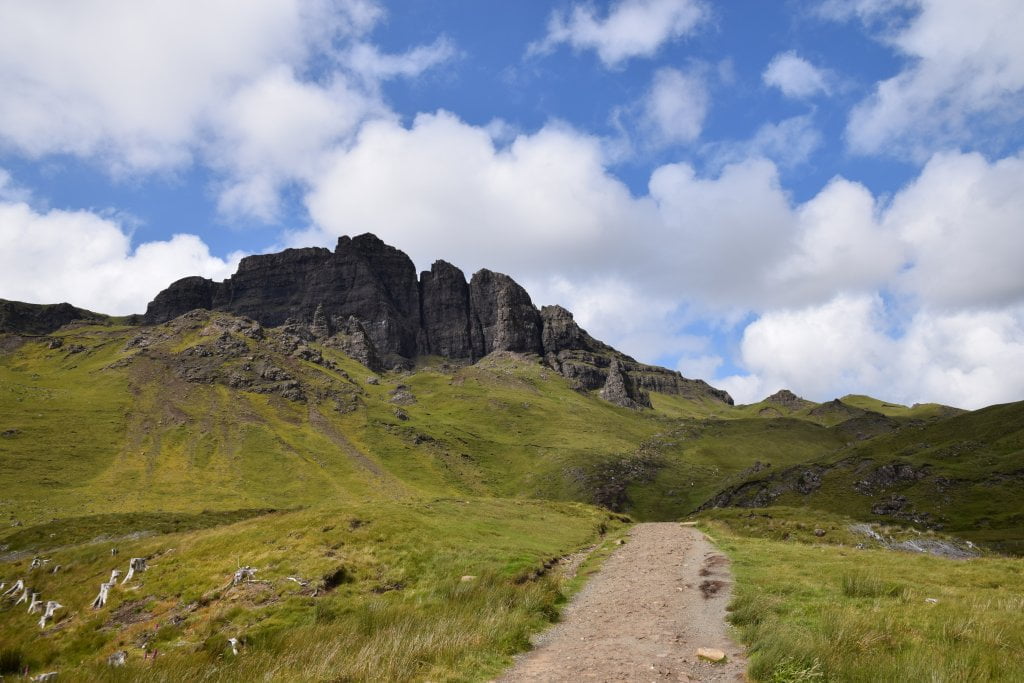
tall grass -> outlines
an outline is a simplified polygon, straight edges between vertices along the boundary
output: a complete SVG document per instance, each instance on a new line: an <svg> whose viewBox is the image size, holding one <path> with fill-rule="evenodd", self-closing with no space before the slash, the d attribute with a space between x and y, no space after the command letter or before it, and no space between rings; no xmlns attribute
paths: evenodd
<svg viewBox="0 0 1024 683"><path fill-rule="evenodd" d="M847 546L773 540L734 532L727 521L710 522L710 530L733 560L736 585L730 617L751 652L750 676L757 681L1024 681L1024 559L988 557L962 561L882 550L860 550Z"/></svg>

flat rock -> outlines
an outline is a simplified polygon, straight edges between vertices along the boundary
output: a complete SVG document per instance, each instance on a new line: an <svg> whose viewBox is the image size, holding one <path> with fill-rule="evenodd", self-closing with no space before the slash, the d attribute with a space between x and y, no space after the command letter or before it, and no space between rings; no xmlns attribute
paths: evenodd
<svg viewBox="0 0 1024 683"><path fill-rule="evenodd" d="M716 663L726 660L726 653L720 649L708 648L697 648L697 658Z"/></svg>

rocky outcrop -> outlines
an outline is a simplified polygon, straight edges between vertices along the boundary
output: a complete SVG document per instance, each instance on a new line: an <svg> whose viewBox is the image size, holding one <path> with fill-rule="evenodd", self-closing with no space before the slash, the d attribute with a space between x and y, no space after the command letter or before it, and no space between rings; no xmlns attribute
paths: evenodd
<svg viewBox="0 0 1024 683"><path fill-rule="evenodd" d="M541 346L544 354L556 354L560 351L569 349L587 351L610 350L610 348L590 337L575 321L572 313L559 305L541 307L540 314L542 323L541 340Z"/></svg>
<svg viewBox="0 0 1024 683"><path fill-rule="evenodd" d="M843 420L856 417L860 417L868 413L869 411L847 404L837 398L832 401L820 404L809 411L808 415L822 418Z"/></svg>
<svg viewBox="0 0 1024 683"><path fill-rule="evenodd" d="M353 238L341 237L334 252L321 248L289 249L279 253L246 257L232 277L220 283L197 277L181 279L159 294L148 306L144 319L147 324L164 323L194 309L220 310L249 318L267 327L287 327L290 334L339 348L376 371L411 367L415 358L429 354L469 363L495 352L536 354L580 391L601 390L615 402L632 407L650 406L648 392L653 391L732 404L729 394L669 370L641 364L588 335L562 306L547 306L538 311L526 290L507 275L484 269L474 274L468 283L461 269L441 260L417 278L414 265L407 255L368 233Z"/></svg>
<svg viewBox="0 0 1024 683"><path fill-rule="evenodd" d="M474 274L469 284L470 310L470 330L473 347L478 357L497 351L541 353L541 323L540 316L526 291L506 275L483 269Z"/></svg>
<svg viewBox="0 0 1024 683"><path fill-rule="evenodd" d="M105 316L72 306L67 303L40 305L0 299L0 333L35 335L44 335L55 331L71 322L81 320L93 322L100 322L106 320Z"/></svg>
<svg viewBox="0 0 1024 683"><path fill-rule="evenodd" d="M633 380L625 371L618 359L613 359L608 370L605 383L600 392L600 396L605 400L620 406L635 409L643 407L651 408L649 394L636 386Z"/></svg>
<svg viewBox="0 0 1024 683"><path fill-rule="evenodd" d="M153 301L149 303L143 319L145 323L150 324L166 322L192 310L213 308L213 298L217 285L211 280L197 276L191 276L175 281L166 289L157 294Z"/></svg>
<svg viewBox="0 0 1024 683"><path fill-rule="evenodd" d="M782 389L763 400L762 403L767 403L787 411L798 411L813 406L814 403L796 395L788 389Z"/></svg>
<svg viewBox="0 0 1024 683"><path fill-rule="evenodd" d="M413 263L405 254L369 234L353 238L341 237L334 252L321 248L289 249L279 253L246 257L241 261L237 272L225 282L217 283L201 278L186 278L175 283L157 296L147 309L144 319L149 325L164 322L195 308L221 310L256 320L269 327L281 326L290 318L311 323L319 308L328 325L342 327L353 315L361 322L376 351L386 363L398 363L418 355L420 320L419 290Z"/></svg>
<svg viewBox="0 0 1024 683"><path fill-rule="evenodd" d="M471 359L475 354L470 329L470 299L469 288L462 270L444 261L435 261L430 271L424 271L420 277L421 316L424 334L424 353L457 359Z"/></svg>

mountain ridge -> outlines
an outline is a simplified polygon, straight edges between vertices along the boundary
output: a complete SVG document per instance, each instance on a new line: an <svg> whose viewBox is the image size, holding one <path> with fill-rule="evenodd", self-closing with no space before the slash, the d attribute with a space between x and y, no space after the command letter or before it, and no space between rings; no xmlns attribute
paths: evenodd
<svg viewBox="0 0 1024 683"><path fill-rule="evenodd" d="M603 399L633 409L651 408L650 391L733 404L732 396L700 379L688 379L676 371L642 363L591 336L576 323L571 312L560 306L535 307L527 291L509 276L486 269L479 270L467 281L461 269L441 259L418 275L410 257L369 232L355 237L341 236L334 251L317 246L243 257L235 274L221 282L197 276L185 277L167 286L148 305L144 315L124 318L130 324L159 325L197 309L227 312L267 327L284 327L306 341L317 340L339 348L376 372L411 369L419 357L438 356L462 363L473 363L494 352L536 354L544 364L562 375L579 391L600 391ZM51 332L76 318L62 308L62 314L35 312L48 323L31 327L38 333ZM21 314L5 326L0 318L0 332L19 332L19 320L32 321L31 304L16 304ZM77 309L82 319L99 320L104 316Z"/></svg>

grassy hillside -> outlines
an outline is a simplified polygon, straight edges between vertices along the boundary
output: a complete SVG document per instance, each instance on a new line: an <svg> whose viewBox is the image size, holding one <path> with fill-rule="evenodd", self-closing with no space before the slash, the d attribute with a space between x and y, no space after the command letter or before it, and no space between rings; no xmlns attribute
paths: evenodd
<svg viewBox="0 0 1024 683"><path fill-rule="evenodd" d="M289 327L268 330L226 314L194 312L162 326L130 327L111 321L68 326L46 336L0 338L0 583L25 579L33 590L66 606L44 633L22 606L0 600L0 672L56 670L70 680L179 679L362 680L474 680L492 674L556 613L567 586L551 567L553 559L599 541L624 523L620 511L642 520L678 520L708 501L740 506L791 505L794 518L829 521L827 542L855 545L844 517L941 528L993 547L1016 550L1024 539L1021 463L1024 457L1024 403L964 413L940 406L897 406L858 395L819 405L781 394L749 407L652 393L653 410L631 411L577 390L533 357L497 353L469 367L427 357L413 370L375 374L331 345L318 344ZM775 554L794 567L807 567L822 552L841 574L848 563L874 557L885 572L890 554L850 556L792 545L795 539L810 540L811 520L760 535L745 533L752 520L735 511L715 513L741 568L741 585L766 586L775 578L742 567ZM148 557L152 569L112 593L108 607L89 608L103 580L133 557ZM798 625L801 605L832 598L833 585L813 587L811 569L799 568L801 601L784 614ZM230 587L231 574L243 564L258 568L256 582ZM128 667L111 670L105 657L127 650ZM244 654L235 658L225 643L242 638ZM818 656L821 672L840 669ZM29 567L35 557L49 560L41 569Z"/></svg>
<svg viewBox="0 0 1024 683"><path fill-rule="evenodd" d="M943 420L915 425L841 448L822 458L814 458L787 470L757 473L715 500L720 505L763 506L769 504L799 506L836 512L861 519L916 524L927 528L941 529L997 549L1018 553L1024 549L1024 500L1018 495L1024 485L1024 402L995 406Z"/></svg>
<svg viewBox="0 0 1024 683"><path fill-rule="evenodd" d="M1024 604L1024 558L981 557L965 561L873 548L858 548L855 544L869 541L850 532L851 519L818 511L769 508L756 512L715 511L707 514L702 525L731 557L736 584L730 616L750 650L750 675L757 681L1011 681L1024 679L1024 624L1019 617ZM812 533L817 527L826 533L819 537Z"/></svg>
<svg viewBox="0 0 1024 683"><path fill-rule="evenodd" d="M71 516L121 512L182 512L290 507L369 498L397 499L436 495L497 495L595 502L660 520L687 513L727 479L760 460L782 467L830 451L840 442L811 423L747 419L742 408L655 394L656 411L635 412L572 390L560 376L530 358L498 354L466 368L427 358L416 371L377 376L336 349L294 340L279 330L265 330L257 340L231 316L214 313L189 316L156 328L75 325L45 338L7 338L7 352L0 354L1 516L26 524Z"/></svg>
<svg viewBox="0 0 1024 683"><path fill-rule="evenodd" d="M263 680L446 680L483 677L509 662L510 655L526 646L528 634L553 618L562 599L562 578L544 569L552 560L593 542L622 524L618 519L588 506L475 498L404 502L377 502L264 514L208 528L142 536L125 534L137 527L134 521L107 517L108 540L75 544L45 552L46 565L30 569L31 555L0 563L0 581L21 578L45 600L58 600L63 607L54 623L41 633L35 616L6 599L0 605L0 672L60 670L61 680L242 680L258 676ZM129 557L148 557L149 569L112 590L107 606L94 610L90 604L114 567L126 572ZM231 586L233 574L241 565L257 568L254 580ZM128 667L109 669L106 658L126 650ZM242 640L242 654L232 657L228 638Z"/></svg>

